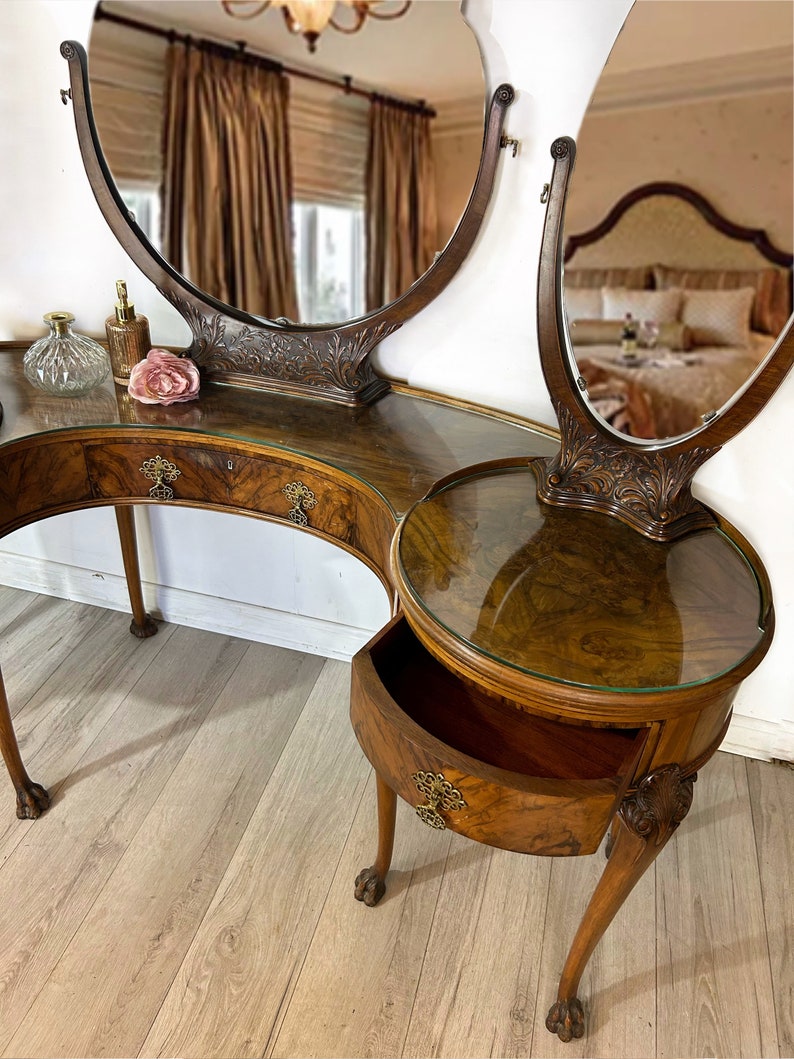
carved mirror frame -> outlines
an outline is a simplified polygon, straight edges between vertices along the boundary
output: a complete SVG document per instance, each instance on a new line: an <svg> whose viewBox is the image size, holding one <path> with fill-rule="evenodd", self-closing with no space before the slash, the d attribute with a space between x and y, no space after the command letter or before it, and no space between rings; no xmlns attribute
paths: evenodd
<svg viewBox="0 0 794 1059"><path fill-rule="evenodd" d="M752 421L773 395L794 363L794 314L790 318L768 355L740 390L700 428L680 437L647 441L632 439L615 431L593 409L586 396L586 383L578 370L567 327L563 294L564 247L563 228L566 201L577 149L573 139L560 136L551 146L553 162L542 240L538 281L538 336L542 369L560 426L561 448L556 456L531 460L540 499L555 505L607 512L654 540L667 541L718 522L713 512L691 495L691 480L700 466Z"/></svg>
<svg viewBox="0 0 794 1059"><path fill-rule="evenodd" d="M486 115L480 165L468 203L452 237L428 270L398 299L362 317L334 325L310 325L266 320L218 301L189 282L158 253L135 222L118 191L101 148L91 103L86 52L77 41L64 41L60 52L69 64L70 90L80 151L91 188L108 225L134 263L184 318L192 333L192 341L186 352L210 379L353 404L368 404L389 391L389 381L376 375L368 359L376 345L432 301L449 283L471 248L480 229L493 187L503 135L504 117L516 94L508 83L496 88Z"/></svg>

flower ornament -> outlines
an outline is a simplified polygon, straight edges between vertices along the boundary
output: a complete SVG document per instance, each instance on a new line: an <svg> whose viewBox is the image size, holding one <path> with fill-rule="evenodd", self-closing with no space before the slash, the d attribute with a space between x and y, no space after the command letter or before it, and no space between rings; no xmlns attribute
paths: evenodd
<svg viewBox="0 0 794 1059"><path fill-rule="evenodd" d="M132 369L128 386L128 393L136 400L146 404L168 405L197 399L199 391L200 378L197 366L190 358L181 357L160 348L152 348L144 360L137 363Z"/></svg>

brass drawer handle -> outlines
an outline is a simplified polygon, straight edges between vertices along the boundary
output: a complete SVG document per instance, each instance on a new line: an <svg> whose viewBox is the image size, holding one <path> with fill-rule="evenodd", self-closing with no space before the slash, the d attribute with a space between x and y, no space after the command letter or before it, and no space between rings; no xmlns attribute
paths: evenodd
<svg viewBox="0 0 794 1059"><path fill-rule="evenodd" d="M157 500L168 501L174 499L174 491L166 482L174 482L181 472L176 465L164 459L159 455L144 461L140 469L146 478L153 481L154 485L149 490L149 496Z"/></svg>
<svg viewBox="0 0 794 1059"><path fill-rule="evenodd" d="M308 526L308 518L304 511L312 509L318 504L314 493L299 480L286 485L282 490L288 501L293 505L287 516L292 523L301 526Z"/></svg>
<svg viewBox="0 0 794 1059"><path fill-rule="evenodd" d="M419 771L411 777L420 793L426 797L426 803L416 806L416 813L425 824L440 830L446 829L446 824L439 812L439 808L447 812L461 809L467 805L459 790L446 780L442 773L435 774L429 772Z"/></svg>

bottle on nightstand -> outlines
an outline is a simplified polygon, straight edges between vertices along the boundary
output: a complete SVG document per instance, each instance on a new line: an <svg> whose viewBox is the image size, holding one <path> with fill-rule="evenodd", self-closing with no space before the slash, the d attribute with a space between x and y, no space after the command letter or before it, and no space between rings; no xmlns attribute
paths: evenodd
<svg viewBox="0 0 794 1059"><path fill-rule="evenodd" d="M621 348L624 358L635 358L637 354L637 325L631 313L626 313L621 331Z"/></svg>

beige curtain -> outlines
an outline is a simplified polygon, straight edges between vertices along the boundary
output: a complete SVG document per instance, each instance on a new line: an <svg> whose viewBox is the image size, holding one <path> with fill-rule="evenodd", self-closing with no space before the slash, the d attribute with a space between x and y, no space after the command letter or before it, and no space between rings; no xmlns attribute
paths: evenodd
<svg viewBox="0 0 794 1059"><path fill-rule="evenodd" d="M287 119L289 84L287 77L255 60L221 54L195 45L171 44L167 52L164 136L163 255L198 287L222 301L260 316L298 318L291 232L291 168Z"/></svg>
<svg viewBox="0 0 794 1059"><path fill-rule="evenodd" d="M373 310L399 296L431 265L437 248L437 214L429 116L380 98L373 98L370 109L370 134L366 182L366 297L368 310Z"/></svg>

